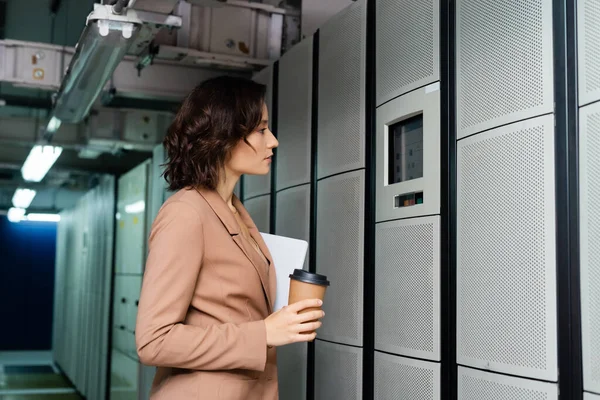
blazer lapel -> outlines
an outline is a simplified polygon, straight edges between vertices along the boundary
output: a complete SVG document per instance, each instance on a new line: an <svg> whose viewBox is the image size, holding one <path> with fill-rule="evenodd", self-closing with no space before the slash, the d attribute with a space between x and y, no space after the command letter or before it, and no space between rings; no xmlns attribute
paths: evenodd
<svg viewBox="0 0 600 400"><path fill-rule="evenodd" d="M269 305L269 309L272 310L274 306L274 299L275 293L270 292L274 284L276 284L272 257L258 229L247 211L239 199L234 194L233 199L233 204L238 211L239 215L248 228L250 234L259 247L262 253L269 263L265 264L264 259L246 239L242 237L243 242L247 248L246 252L251 254L254 258L253 264L259 273Z"/></svg>
<svg viewBox="0 0 600 400"><path fill-rule="evenodd" d="M269 267L247 239L242 234L239 226L232 212L220 195L215 191L203 189L197 189L198 193L203 197L221 221L235 242L252 264L259 276L269 309L272 310L273 305L270 290L270 284ZM255 239L263 253L272 265L272 258L265 245L260 234L250 216L237 197L234 195L233 202L243 222L247 225L251 236Z"/></svg>

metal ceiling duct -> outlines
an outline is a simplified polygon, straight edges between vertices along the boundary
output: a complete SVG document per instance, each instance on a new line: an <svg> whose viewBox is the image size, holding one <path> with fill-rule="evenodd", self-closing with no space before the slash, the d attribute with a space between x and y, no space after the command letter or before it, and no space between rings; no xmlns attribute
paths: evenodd
<svg viewBox="0 0 600 400"><path fill-rule="evenodd" d="M120 14L113 13L113 6L94 4L94 10L88 17L85 29L76 47L76 51L71 61L56 98L53 113L53 117L61 122L74 123L79 123L85 118L104 87L116 68L123 59L143 24L134 10L126 9Z"/></svg>

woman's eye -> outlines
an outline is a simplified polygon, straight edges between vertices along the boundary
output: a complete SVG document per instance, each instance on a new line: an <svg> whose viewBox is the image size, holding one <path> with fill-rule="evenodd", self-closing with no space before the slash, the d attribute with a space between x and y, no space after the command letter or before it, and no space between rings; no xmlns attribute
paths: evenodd
<svg viewBox="0 0 600 400"><path fill-rule="evenodd" d="M261 134L264 134L266 130L266 128L262 129L259 131Z"/></svg>

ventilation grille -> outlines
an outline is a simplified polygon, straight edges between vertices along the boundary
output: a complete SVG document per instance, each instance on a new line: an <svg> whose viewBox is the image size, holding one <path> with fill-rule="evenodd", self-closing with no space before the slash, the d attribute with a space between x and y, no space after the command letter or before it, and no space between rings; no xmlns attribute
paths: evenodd
<svg viewBox="0 0 600 400"><path fill-rule="evenodd" d="M277 193L276 214L277 212L276 223L276 234L302 240L309 241L310 205L310 184L300 186L284 190Z"/></svg>
<svg viewBox="0 0 600 400"><path fill-rule="evenodd" d="M457 97L458 139L473 133L515 121L551 112L553 108L552 45L552 0L457 0Z"/></svg>
<svg viewBox="0 0 600 400"><path fill-rule="evenodd" d="M547 116L470 137L458 142L458 204L457 285L458 361L465 365L518 375L549 380L556 380L556 289L555 274L553 117Z"/></svg>
<svg viewBox="0 0 600 400"><path fill-rule="evenodd" d="M580 91L580 103L581 105L594 101L600 100L600 3L596 0L580 0L578 9L579 17L579 39Z"/></svg>
<svg viewBox="0 0 600 400"><path fill-rule="evenodd" d="M315 344L315 400L357 400L362 399L362 349L330 343L324 342L317 340Z"/></svg>
<svg viewBox="0 0 600 400"><path fill-rule="evenodd" d="M320 31L319 70L319 81L318 144L319 148L317 173L319 178L342 172L364 167L365 93L365 65L366 11L365 0L360 0L347 8L322 27Z"/></svg>
<svg viewBox="0 0 600 400"><path fill-rule="evenodd" d="M458 397L462 400L558 400L558 393L556 384L547 383L500 375L459 367L458 371Z"/></svg>
<svg viewBox="0 0 600 400"><path fill-rule="evenodd" d="M377 106L409 91L425 85L439 79L439 0L408 0L400 2L396 0L377 0L376 10L377 16L377 53Z"/></svg>
<svg viewBox="0 0 600 400"><path fill-rule="evenodd" d="M436 400L440 399L440 364L398 357L375 352L375 399L380 400L395 400L399 399L420 400Z"/></svg>
<svg viewBox="0 0 600 400"><path fill-rule="evenodd" d="M584 386L586 390L600 393L600 166L596 160L600 151L600 102L581 108L581 166L580 170L581 176L581 272L582 307L583 351L584 367Z"/></svg>
<svg viewBox="0 0 600 400"><path fill-rule="evenodd" d="M319 338L358 346L362 345L363 319L363 299L364 195L364 171L361 170L325 179L318 183L317 216L317 259L316 268L318 273L327 275L332 283L327 292L323 308L327 315L327 320L319 331Z"/></svg>
<svg viewBox="0 0 600 400"><path fill-rule="evenodd" d="M261 71L254 75L253 80L257 82L266 86L265 102L267 106L270 114L272 111L272 90L273 74L273 70L271 66L262 69ZM272 118L269 118L269 125L272 130L271 121L272 123Z"/></svg>
<svg viewBox="0 0 600 400"><path fill-rule="evenodd" d="M311 138L312 72L312 37L295 46L281 58L279 68L279 83L278 96L279 102L277 135L280 145L277 150L277 191L293 186L310 182Z"/></svg>
<svg viewBox="0 0 600 400"><path fill-rule="evenodd" d="M243 200L270 193L271 185L271 171L267 175L243 175L244 183ZM253 80L267 86L265 102L271 115L272 111L272 86L273 76L272 67L266 67L254 76ZM269 118L269 123L270 129L273 129L271 122L273 118Z"/></svg>
<svg viewBox="0 0 600 400"><path fill-rule="evenodd" d="M439 360L439 322L439 279L440 275L439 240L439 217L428 217L378 224L376 230L376 284L375 345L377 349L397 354L434 360Z"/></svg>
<svg viewBox="0 0 600 400"><path fill-rule="evenodd" d="M279 392L279 398L287 400L306 400L306 396L307 360L307 343L294 343L289 345L283 346L277 348L277 361Z"/></svg>
<svg viewBox="0 0 600 400"><path fill-rule="evenodd" d="M264 195L266 196L261 196L248 200L244 202L244 207L246 208L255 224L260 232L269 233L270 231L270 195Z"/></svg>
<svg viewBox="0 0 600 400"><path fill-rule="evenodd" d="M250 199L259 196L265 195L270 193L271 185L271 171L265 175L243 175L244 183L244 190L243 192L244 200Z"/></svg>

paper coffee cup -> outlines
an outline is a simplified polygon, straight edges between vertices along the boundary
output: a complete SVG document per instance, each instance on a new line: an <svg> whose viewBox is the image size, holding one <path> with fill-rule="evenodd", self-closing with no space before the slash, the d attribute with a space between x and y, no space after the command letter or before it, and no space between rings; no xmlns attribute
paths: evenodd
<svg viewBox="0 0 600 400"><path fill-rule="evenodd" d="M324 300L326 289L330 284L326 276L308 272L300 269L295 269L293 274L289 274L290 280L290 285L288 301L290 305L299 301L307 299L317 299ZM300 313L304 313L321 309L321 307L303 309ZM302 332L305 333L312 333L313 331L308 332Z"/></svg>

